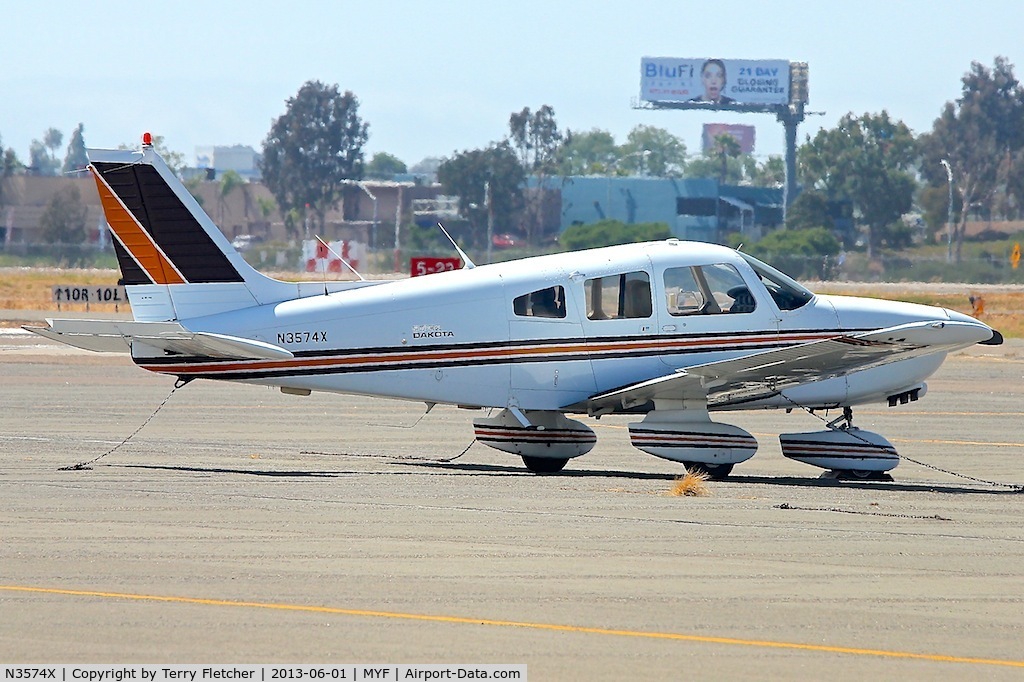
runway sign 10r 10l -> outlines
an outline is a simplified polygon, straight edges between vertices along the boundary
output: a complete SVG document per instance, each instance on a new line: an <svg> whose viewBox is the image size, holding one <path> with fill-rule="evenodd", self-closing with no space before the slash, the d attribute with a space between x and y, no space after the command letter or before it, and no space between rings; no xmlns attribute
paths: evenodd
<svg viewBox="0 0 1024 682"><path fill-rule="evenodd" d="M52 301L56 303L66 303L95 304L99 303L114 304L127 304L128 300L123 286L80 286L55 285L52 288Z"/></svg>

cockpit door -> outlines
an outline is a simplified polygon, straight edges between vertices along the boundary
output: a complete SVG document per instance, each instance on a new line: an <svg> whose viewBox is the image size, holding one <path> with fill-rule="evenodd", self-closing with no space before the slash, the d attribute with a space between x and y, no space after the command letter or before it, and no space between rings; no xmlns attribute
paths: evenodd
<svg viewBox="0 0 1024 682"><path fill-rule="evenodd" d="M658 286L655 304L660 322L658 335L663 347L662 362L673 369L731 358L754 349L775 347L778 339L779 317L763 285L745 268L737 268L733 263L712 263L667 267L658 273Z"/></svg>

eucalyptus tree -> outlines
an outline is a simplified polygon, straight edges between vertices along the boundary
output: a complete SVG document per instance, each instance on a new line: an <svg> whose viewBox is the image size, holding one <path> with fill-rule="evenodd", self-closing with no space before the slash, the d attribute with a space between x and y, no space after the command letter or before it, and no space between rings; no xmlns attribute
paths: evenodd
<svg viewBox="0 0 1024 682"><path fill-rule="evenodd" d="M327 86L319 81L309 81L302 85L296 95L287 100L285 113L275 120L263 144L262 178L284 212L293 215L290 226L294 229L294 215L302 219L311 213L319 228L323 226L326 213L338 203L346 180L362 179L364 162L363 148L368 138L368 125L358 115L359 99L350 91L340 92L337 84Z"/></svg>

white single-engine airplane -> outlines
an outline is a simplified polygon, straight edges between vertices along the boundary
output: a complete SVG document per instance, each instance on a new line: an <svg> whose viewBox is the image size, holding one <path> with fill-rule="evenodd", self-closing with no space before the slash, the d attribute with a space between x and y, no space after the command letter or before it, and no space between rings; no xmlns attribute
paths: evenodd
<svg viewBox="0 0 1024 682"><path fill-rule="evenodd" d="M938 307L815 294L768 265L728 247L672 240L544 256L397 281L287 283L266 277L248 265L148 143L139 150L91 150L89 156L135 321L47 320L48 326L29 329L47 337L93 351L129 351L137 366L185 381L200 378L277 386L288 395L327 391L501 410L494 416L474 420L476 438L485 445L520 456L530 471L552 474L593 448L597 435L586 425L565 415L637 414L644 418L628 426L632 445L645 452L721 478L756 453L757 440L745 429L710 420L709 411L776 408L841 409L843 414L822 431L780 435L784 456L846 475L880 477L899 463L897 452L884 437L852 426L853 405L885 401L891 406L917 400L947 353L976 344L1000 344L1001 334L969 316Z"/></svg>

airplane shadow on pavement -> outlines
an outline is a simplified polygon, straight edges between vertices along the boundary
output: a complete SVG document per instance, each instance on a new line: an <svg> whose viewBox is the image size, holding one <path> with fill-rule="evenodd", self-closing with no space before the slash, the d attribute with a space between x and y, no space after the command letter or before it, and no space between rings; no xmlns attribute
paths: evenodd
<svg viewBox="0 0 1024 682"><path fill-rule="evenodd" d="M332 478L373 475L423 475L424 470L432 470L438 475L460 475L510 477L606 478L610 479L672 481L679 478L681 474L591 469L569 469L553 474L534 474L522 467L485 464L421 461L390 461L388 470L373 471L359 470L293 470L251 469L173 465L153 465L131 464L106 466L129 469L159 470L206 474L231 474L275 478ZM1021 495L1021 490L1012 488L1000 489L977 486L944 484L921 482L842 480L785 476L754 476L732 475L724 480L710 482L712 486L738 484L775 485L796 488L849 488L876 491L986 495ZM407 471L396 470L389 467L409 467Z"/></svg>

